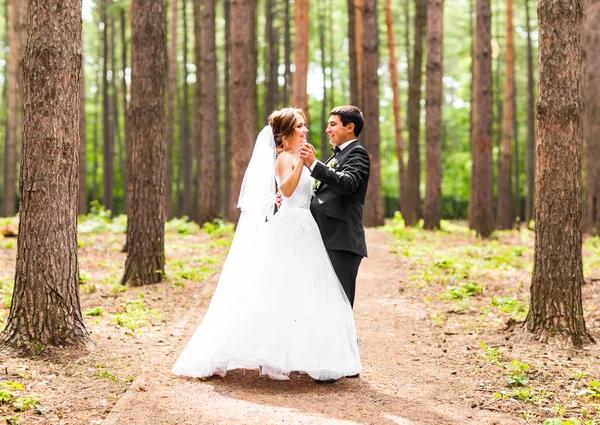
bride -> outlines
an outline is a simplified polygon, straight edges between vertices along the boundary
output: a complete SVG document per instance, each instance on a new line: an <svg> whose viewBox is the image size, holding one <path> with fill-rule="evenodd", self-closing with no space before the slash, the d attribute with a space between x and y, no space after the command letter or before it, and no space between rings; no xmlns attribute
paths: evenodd
<svg viewBox="0 0 600 425"><path fill-rule="evenodd" d="M225 376L227 371L235 369L255 369L273 379L286 380L291 372L295 371L307 374L319 382L330 382L345 376L352 376L361 372L353 313L347 297L333 269L316 224L309 209L314 181L299 154L300 145L305 143L308 131L302 109L285 108L270 114L267 125L258 136L251 159L245 174L238 204L241 214L233 241L208 310L202 322L174 365L173 374L194 377ZM275 180L283 196L282 208L274 215Z"/></svg>

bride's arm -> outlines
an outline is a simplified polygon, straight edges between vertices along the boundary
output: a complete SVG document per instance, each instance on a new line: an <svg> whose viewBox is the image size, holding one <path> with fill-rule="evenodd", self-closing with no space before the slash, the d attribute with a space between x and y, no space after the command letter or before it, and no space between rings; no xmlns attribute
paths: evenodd
<svg viewBox="0 0 600 425"><path fill-rule="evenodd" d="M304 160L300 159L294 167L294 158L286 152L283 152L278 156L276 165L277 169L277 173L280 179L280 189L283 196L290 197L295 190L299 182L304 164Z"/></svg>

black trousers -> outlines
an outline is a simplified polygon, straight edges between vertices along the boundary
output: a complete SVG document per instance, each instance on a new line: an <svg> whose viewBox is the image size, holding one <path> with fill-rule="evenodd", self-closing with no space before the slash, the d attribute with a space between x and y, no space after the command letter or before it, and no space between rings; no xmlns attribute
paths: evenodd
<svg viewBox="0 0 600 425"><path fill-rule="evenodd" d="M360 263L361 263L363 257L353 252L337 250L327 250L335 272L338 277L352 307L353 306L355 295L356 280Z"/></svg>

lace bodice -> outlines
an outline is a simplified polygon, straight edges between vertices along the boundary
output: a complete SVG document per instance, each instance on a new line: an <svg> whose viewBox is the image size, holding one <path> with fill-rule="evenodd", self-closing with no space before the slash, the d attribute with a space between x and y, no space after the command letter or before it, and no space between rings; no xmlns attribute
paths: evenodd
<svg viewBox="0 0 600 425"><path fill-rule="evenodd" d="M282 208L302 208L309 209L313 191L314 179L310 175L310 171L304 166L298 185L293 193L289 198L284 196L283 195ZM276 177L277 184L280 185L280 181L279 176Z"/></svg>

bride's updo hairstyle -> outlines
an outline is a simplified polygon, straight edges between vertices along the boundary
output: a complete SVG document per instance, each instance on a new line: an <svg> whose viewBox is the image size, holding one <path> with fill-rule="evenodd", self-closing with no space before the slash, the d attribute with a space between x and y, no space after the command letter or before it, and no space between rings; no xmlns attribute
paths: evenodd
<svg viewBox="0 0 600 425"><path fill-rule="evenodd" d="M305 115L301 109L289 107L274 111L268 118L268 123L272 128L277 152L282 151L284 147L283 142L285 138L288 138L294 135L296 124L296 114L300 114L305 119Z"/></svg>

